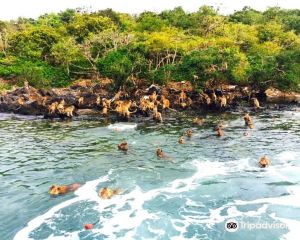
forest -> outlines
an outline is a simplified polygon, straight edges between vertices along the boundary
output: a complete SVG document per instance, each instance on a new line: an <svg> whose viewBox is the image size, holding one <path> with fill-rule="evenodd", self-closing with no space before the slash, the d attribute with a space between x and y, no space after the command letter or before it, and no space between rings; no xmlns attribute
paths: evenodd
<svg viewBox="0 0 300 240"><path fill-rule="evenodd" d="M133 15L115 12L111 9L96 11L90 11L86 9L69 9L59 13L44 14L36 19L24 18L8 21L0 21L0 89L7 89L14 85L22 85L26 79L31 85L37 88L65 87L78 79L92 79L96 81L101 78L108 78L113 79L112 88L116 89L124 85L130 86L135 84L136 79L144 79L152 83L163 85L171 81L190 81L197 91L207 86L212 86L220 84L231 84L243 86L251 86L257 89L265 89L273 87L283 90L299 91L300 81L300 9L289 10L273 7L262 12L246 7L229 15L223 15L213 8L206 5L193 12L186 12L180 7L159 13L151 12L144 12L138 15Z"/></svg>

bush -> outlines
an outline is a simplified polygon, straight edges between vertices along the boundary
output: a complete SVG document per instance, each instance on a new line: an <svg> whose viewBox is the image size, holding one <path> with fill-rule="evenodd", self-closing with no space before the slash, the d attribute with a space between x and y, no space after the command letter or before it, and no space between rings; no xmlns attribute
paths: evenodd
<svg viewBox="0 0 300 240"><path fill-rule="evenodd" d="M38 88L51 87L62 87L66 86L71 82L67 75L62 68L56 68L44 62L39 61L33 62L27 60L19 59L2 59L0 62L0 76L5 78L12 79L17 79L18 84L22 85L26 79L31 86Z"/></svg>
<svg viewBox="0 0 300 240"><path fill-rule="evenodd" d="M115 88L120 88L118 87L123 86L130 75L132 71L133 63L129 57L128 54L127 50L122 49L124 50L119 50L108 53L108 55L98 61L97 66L100 72L100 74L106 77L111 78L115 80Z"/></svg>

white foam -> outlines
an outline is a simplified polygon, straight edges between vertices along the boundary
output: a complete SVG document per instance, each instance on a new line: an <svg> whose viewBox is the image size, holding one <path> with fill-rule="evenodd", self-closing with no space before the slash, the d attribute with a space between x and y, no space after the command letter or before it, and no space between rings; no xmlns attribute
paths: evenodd
<svg viewBox="0 0 300 240"><path fill-rule="evenodd" d="M108 175L100 178L99 179L88 182L78 189L75 193L76 197L67 201L61 203L55 206L42 215L39 216L30 221L25 228L22 229L15 235L14 240L23 240L30 239L29 234L34 230L38 228L41 224L46 222L50 220L58 211L75 203L84 200L92 199L96 199L97 194L96 192L96 188L99 183L107 180L109 175L111 174L111 170Z"/></svg>
<svg viewBox="0 0 300 240"><path fill-rule="evenodd" d="M116 124L112 124L108 126L108 129L116 131L126 131L135 129L137 126L137 124L135 123L114 123Z"/></svg>
<svg viewBox="0 0 300 240"><path fill-rule="evenodd" d="M226 175L236 171L244 170L250 168L249 159L240 159L240 160L223 163L206 161L195 160L191 162L193 167L196 171L189 178L177 179L162 187L145 192L137 186L132 190L116 196L108 200L104 200L98 197L96 190L97 185L102 181L108 180L108 176L92 181L88 182L75 192L77 197L62 203L54 207L44 214L30 221L27 227L18 232L14 239L17 240L24 240L29 239L29 234L43 223L49 223L49 219L53 218L57 212L63 208L82 200L91 201L96 203L94 209L100 213L106 211L110 211L112 217L107 217L101 216L101 229L94 228L90 231L95 234L103 234L109 239L117 239L115 234L123 230L128 230L122 238L125 239L135 239L137 235L137 231L142 222L146 221L159 221L160 217L159 212L150 212L144 208L144 204L159 196L163 196L162 201L169 198L181 196L186 192L192 191L198 187L203 179L217 176L218 175ZM300 203L298 199L300 188L295 186L288 188L290 195L273 198L263 198L250 201L236 200L228 203L216 209L210 209L208 214L202 215L191 209L185 210L194 214L189 215L182 215L180 219L170 219L173 228L179 232L179 236L173 237L171 239L183 239L187 228L191 224L204 224L208 227L212 228L215 224L223 222L228 219L243 216L255 217L265 213L270 204L277 205L300 207ZM289 180L284 176L274 167L269 167L266 173L271 174L283 180ZM249 205L262 204L257 210L245 211L239 211L237 206ZM148 230L157 236L164 236L164 229L160 228L154 228L148 226ZM200 208L203 207L203 203L195 202L187 198L185 206ZM79 232L64 233L64 239L78 239ZM51 235L48 239L58 240L62 239ZM290 240L293 235L289 234L286 239ZM124 208L125 203L127 207ZM292 224L291 228L294 228Z"/></svg>
<svg viewBox="0 0 300 240"><path fill-rule="evenodd" d="M279 158L279 160L284 161L291 161L296 159L297 154L296 152L288 151L284 151L277 155L277 158Z"/></svg>
<svg viewBox="0 0 300 240"><path fill-rule="evenodd" d="M300 221L293 220L279 217L278 216L277 218L275 213L273 213L269 215L274 219L279 221L283 223L285 223L289 230L290 231L282 236L281 236L280 240L294 240L299 238Z"/></svg>

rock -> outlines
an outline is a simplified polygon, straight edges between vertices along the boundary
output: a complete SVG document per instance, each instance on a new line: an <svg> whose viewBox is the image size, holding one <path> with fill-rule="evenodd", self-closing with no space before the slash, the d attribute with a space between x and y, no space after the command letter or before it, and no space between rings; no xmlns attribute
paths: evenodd
<svg viewBox="0 0 300 240"><path fill-rule="evenodd" d="M78 108L77 113L79 116L82 115L98 115L102 114L98 111L93 109L79 109Z"/></svg>
<svg viewBox="0 0 300 240"><path fill-rule="evenodd" d="M283 103L300 102L300 95L299 93L291 92L284 92L274 88L270 88L265 91L266 99L267 97L267 102L276 103Z"/></svg>

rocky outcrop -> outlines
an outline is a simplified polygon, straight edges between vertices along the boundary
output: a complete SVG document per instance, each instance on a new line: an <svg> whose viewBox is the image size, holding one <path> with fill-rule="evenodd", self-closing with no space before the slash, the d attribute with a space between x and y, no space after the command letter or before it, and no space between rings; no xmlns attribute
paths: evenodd
<svg viewBox="0 0 300 240"><path fill-rule="evenodd" d="M153 85L148 86L143 82L130 89L122 88L116 92L112 92L109 87L101 82L94 83L90 81L86 80L82 82L78 82L69 88L65 88L42 90L38 90L28 85L20 88L0 94L0 112L12 112L21 114L36 115L44 115L45 118L69 118L80 115L97 115L105 117L126 119L138 116L153 116L154 112L161 114L167 111L176 110L202 110L225 111L233 108L239 105L244 100L248 102L251 94L251 90L247 91L230 85L224 85L211 89L207 88L201 92L194 90L191 84L186 81L178 83L169 83L165 86ZM282 96L277 92L273 93L269 91L267 96ZM283 96L287 99L287 94Z"/></svg>
<svg viewBox="0 0 300 240"><path fill-rule="evenodd" d="M299 93L291 92L283 92L277 89L273 88L270 88L265 91L265 93L267 102L272 103L290 103L295 102L299 103L300 101L300 95Z"/></svg>

